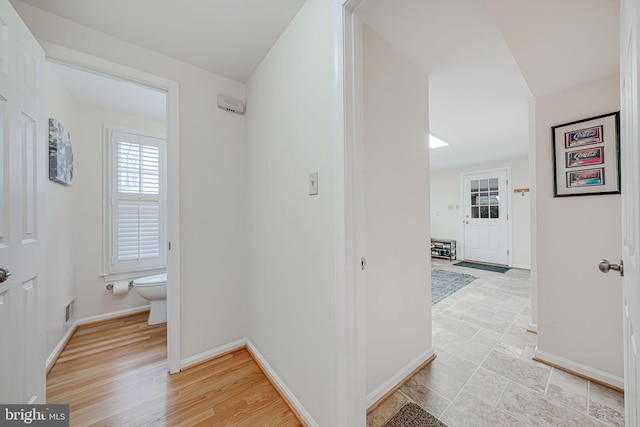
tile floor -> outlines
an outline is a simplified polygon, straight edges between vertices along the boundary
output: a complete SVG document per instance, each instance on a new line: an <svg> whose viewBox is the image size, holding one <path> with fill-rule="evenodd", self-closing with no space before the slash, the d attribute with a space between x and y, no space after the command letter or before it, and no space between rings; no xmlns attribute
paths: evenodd
<svg viewBox="0 0 640 427"><path fill-rule="evenodd" d="M624 426L623 394L532 360L537 336L526 331L530 320L530 299L529 272L513 269L503 274L455 266L447 260L433 259L432 268L471 274L478 278L462 289L433 306L433 341L437 357L433 362L418 373L367 417L368 427L380 427L407 402L415 402L450 426Z"/></svg>

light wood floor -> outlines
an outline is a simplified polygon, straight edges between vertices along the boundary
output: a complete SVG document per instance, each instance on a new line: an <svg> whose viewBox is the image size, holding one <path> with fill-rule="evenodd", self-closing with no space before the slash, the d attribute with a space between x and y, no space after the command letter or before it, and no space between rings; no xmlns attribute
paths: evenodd
<svg viewBox="0 0 640 427"><path fill-rule="evenodd" d="M241 349L173 375L167 374L166 351L166 324L150 326L146 324L147 312L98 324L80 326L47 376L47 402L70 404L71 426L195 426L300 426L298 420L246 350Z"/></svg>

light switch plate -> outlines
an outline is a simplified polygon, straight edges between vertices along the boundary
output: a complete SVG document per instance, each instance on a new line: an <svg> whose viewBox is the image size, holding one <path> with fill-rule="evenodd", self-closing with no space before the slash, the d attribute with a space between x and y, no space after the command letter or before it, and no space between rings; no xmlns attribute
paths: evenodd
<svg viewBox="0 0 640 427"><path fill-rule="evenodd" d="M318 195L318 171L311 173L309 175L309 195Z"/></svg>

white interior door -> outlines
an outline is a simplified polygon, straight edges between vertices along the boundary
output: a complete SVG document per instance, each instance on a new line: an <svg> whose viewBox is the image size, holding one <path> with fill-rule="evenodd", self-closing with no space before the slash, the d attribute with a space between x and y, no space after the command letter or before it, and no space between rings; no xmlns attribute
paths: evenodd
<svg viewBox="0 0 640 427"><path fill-rule="evenodd" d="M44 96L43 85L44 53L7 0L0 0L0 266L12 274L0 284L0 403L45 403L45 341L43 324L45 303L43 269L44 265L43 194L47 168L48 146L45 139Z"/></svg>
<svg viewBox="0 0 640 427"><path fill-rule="evenodd" d="M465 175L463 177L463 185L464 243L464 256L466 260L477 261L494 264L509 265L510 237L508 219L508 175L507 170L494 171Z"/></svg>
<svg viewBox="0 0 640 427"><path fill-rule="evenodd" d="M638 172L640 165L640 151L638 146L640 113L638 106L638 24L640 18L638 2L633 0L623 0L621 18L621 146L622 206L623 260L624 264L623 293L624 342L625 422L627 426L640 426L640 360L638 353L640 330L640 255L638 250L640 246L640 176Z"/></svg>

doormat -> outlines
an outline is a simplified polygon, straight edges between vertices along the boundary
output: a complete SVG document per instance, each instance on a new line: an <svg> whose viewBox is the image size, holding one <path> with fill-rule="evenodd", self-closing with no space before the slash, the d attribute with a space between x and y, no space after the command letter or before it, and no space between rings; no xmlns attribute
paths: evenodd
<svg viewBox="0 0 640 427"><path fill-rule="evenodd" d="M453 265L464 267L472 268L501 273L505 273L511 269L508 267L504 267L498 266L479 263L469 262L460 262Z"/></svg>
<svg viewBox="0 0 640 427"><path fill-rule="evenodd" d="M414 403L407 403L389 420L382 427L447 427L446 425L434 416L416 404Z"/></svg>
<svg viewBox="0 0 640 427"><path fill-rule="evenodd" d="M477 278L477 277L471 275L436 269L431 271L432 283L432 305L439 302L468 284Z"/></svg>

